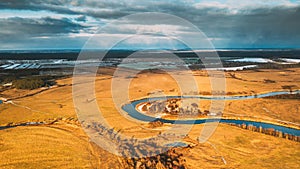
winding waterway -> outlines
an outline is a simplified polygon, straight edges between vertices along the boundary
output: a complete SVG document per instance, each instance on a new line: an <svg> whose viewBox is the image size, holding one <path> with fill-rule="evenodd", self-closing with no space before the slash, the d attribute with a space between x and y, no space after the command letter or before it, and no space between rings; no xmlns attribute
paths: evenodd
<svg viewBox="0 0 300 169"><path fill-rule="evenodd" d="M152 117L144 114L140 112L136 109L136 106L141 103L143 103L149 101L149 98L143 98L145 99L135 100L130 103L123 105L122 108L124 111L128 113L128 115L135 119L142 121L148 122L152 121L159 120L165 123L188 124L201 124L203 123L219 121L221 123L233 124L238 125L246 124L247 126L250 125L257 127L268 128L272 128L283 133L292 134L290 135L300 136L300 130L279 125L263 122L259 122L248 120L225 119L215 119L211 118L203 119L198 119L192 120L194 119L184 120L175 120L159 118ZM242 96L177 96L155 97L150 99L153 100L160 100L174 98L179 98L183 99L194 98L210 100L241 100L257 98L262 98L272 96L287 94L299 94L300 90L297 90L292 92L282 91L272 92L254 95Z"/></svg>

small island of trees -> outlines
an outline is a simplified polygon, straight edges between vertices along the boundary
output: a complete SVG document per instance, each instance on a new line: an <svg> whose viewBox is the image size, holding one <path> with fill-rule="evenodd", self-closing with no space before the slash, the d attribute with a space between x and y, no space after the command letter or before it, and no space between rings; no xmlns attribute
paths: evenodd
<svg viewBox="0 0 300 169"><path fill-rule="evenodd" d="M142 111L154 115L158 113L165 113L169 115L174 115L193 116L220 116L223 114L220 112L214 113L210 112L207 110L201 111L200 108L197 103L192 103L188 105L183 106L182 104L182 100L180 99L168 99L165 101L159 101L149 102L143 105L141 108Z"/></svg>

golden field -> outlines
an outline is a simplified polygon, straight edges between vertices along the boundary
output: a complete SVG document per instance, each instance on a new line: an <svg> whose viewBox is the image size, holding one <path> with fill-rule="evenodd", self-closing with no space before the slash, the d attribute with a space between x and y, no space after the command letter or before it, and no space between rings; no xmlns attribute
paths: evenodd
<svg viewBox="0 0 300 169"><path fill-rule="evenodd" d="M0 130L0 168L122 168L121 159L109 153L92 143L77 123L68 123L63 120L51 125L29 126L18 127ZM217 129L209 140L203 144L198 144L191 148L182 148L182 152L189 168L300 168L300 143L293 141L253 132L224 124L219 124ZM139 137L147 137L156 135L160 130L164 131L164 127L155 129L147 128L148 124L129 120L121 115L115 107L112 97L111 90L112 80L125 79L132 80L128 89L130 99L136 99L155 95L180 95L180 87L171 76L162 72L142 72L133 78L128 77L131 71L127 70L112 79L113 69L104 69L96 78L96 100L103 115L111 127L122 130L125 135ZM51 88L31 96L13 100L13 104L0 104L0 126L15 123L45 121L60 118L65 119L72 118L77 119L73 103L71 78L57 80L58 87ZM281 86L294 85L294 89L300 89L300 68L275 70L265 69L257 71L251 70L225 73L226 79L226 93L234 95L248 95L283 90ZM300 100L294 99L274 99L258 98L249 100L231 100L225 101L224 116L243 117L267 120L273 122L281 120L300 124L299 107ZM211 90L209 79L205 71L194 71L192 72L175 72L175 74L182 75L189 74L195 77L199 93L210 95L207 91ZM28 94L29 91L11 89L0 93L13 98ZM195 141L204 125L194 125L189 134L190 139ZM209 109L211 101L200 100L200 109ZM275 81L275 83L266 83L265 79ZM117 88L112 89L121 92Z"/></svg>

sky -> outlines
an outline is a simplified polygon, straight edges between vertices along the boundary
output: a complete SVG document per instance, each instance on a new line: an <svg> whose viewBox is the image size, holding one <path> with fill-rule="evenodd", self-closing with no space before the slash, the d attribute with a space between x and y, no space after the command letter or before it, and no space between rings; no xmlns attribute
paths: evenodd
<svg viewBox="0 0 300 169"><path fill-rule="evenodd" d="M132 20L126 16L130 15L134 15L146 12L154 12L170 15L186 20L197 27L207 38L215 48L300 48L300 0L164 0L109 0L0 0L0 50L37 49L80 49L84 47L88 40L97 34L102 31L94 48L109 48L110 42L126 35L141 34L145 34L122 42L115 48L126 49L178 49L187 47L175 39L181 37L190 38L194 38L194 44L198 41L195 37L195 31L182 24L176 24L176 21L172 22L164 17L159 17L148 13L146 19ZM175 40L164 36L165 32L174 34ZM104 28L108 25L111 26L103 32ZM203 47L199 41L199 48Z"/></svg>

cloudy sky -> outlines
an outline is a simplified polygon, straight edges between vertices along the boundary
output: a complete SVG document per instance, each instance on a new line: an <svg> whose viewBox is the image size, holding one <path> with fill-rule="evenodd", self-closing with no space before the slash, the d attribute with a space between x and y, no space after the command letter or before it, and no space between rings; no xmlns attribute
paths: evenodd
<svg viewBox="0 0 300 169"><path fill-rule="evenodd" d="M126 41L118 48L153 48L157 49L162 48L184 48L181 44L163 36L154 34L159 27L160 32L172 32L173 34L188 37L194 37L194 33L181 24L171 23L163 17L154 17L153 22L145 23L143 19L132 21L125 20L121 18L131 14L137 14L143 12L158 12L176 16L184 19L190 22L199 28L203 32L216 48L300 48L300 0L168 0L164 1L160 0L156 0L152 1L148 0L80 0L0 0L0 50L15 49L79 49L83 47L87 40L95 34L102 27L108 24L122 20L117 26L106 30L101 39L99 44L94 47L101 48L106 48L107 42L114 38L126 35L149 31L153 33Z"/></svg>

